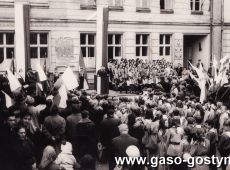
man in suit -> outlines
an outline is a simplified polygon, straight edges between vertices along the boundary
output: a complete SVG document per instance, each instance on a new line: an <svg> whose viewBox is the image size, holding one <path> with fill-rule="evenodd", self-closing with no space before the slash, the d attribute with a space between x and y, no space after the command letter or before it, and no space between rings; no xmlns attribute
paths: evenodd
<svg viewBox="0 0 230 170"><path fill-rule="evenodd" d="M128 134L128 128L127 124L121 124L119 127L120 136L116 137L112 140L112 153L113 161L111 167L113 167L114 169L115 163L115 157L127 157L126 150L130 145L133 145L138 147L138 141L137 139L133 137Z"/></svg>

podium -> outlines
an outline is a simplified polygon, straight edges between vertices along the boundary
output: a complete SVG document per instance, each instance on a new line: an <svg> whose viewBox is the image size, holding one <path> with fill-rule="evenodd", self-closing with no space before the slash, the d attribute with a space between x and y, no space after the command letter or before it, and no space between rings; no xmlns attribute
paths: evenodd
<svg viewBox="0 0 230 170"><path fill-rule="evenodd" d="M104 76L94 75L94 90L96 90L97 94L98 94L102 95L110 93L109 92L109 76Z"/></svg>

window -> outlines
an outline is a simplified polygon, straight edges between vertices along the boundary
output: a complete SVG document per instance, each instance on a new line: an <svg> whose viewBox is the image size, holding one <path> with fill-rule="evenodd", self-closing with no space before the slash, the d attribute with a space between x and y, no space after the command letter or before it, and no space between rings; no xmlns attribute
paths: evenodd
<svg viewBox="0 0 230 170"><path fill-rule="evenodd" d="M160 0L160 9L162 10L166 10L173 9L173 2L172 1L174 0Z"/></svg>
<svg viewBox="0 0 230 170"><path fill-rule="evenodd" d="M47 58L48 52L48 33L30 33L30 58Z"/></svg>
<svg viewBox="0 0 230 170"><path fill-rule="evenodd" d="M137 0L137 7L142 8L150 8L150 4L149 0Z"/></svg>
<svg viewBox="0 0 230 170"><path fill-rule="evenodd" d="M148 56L148 52L149 40L149 35L147 34L136 34L136 55L137 57Z"/></svg>
<svg viewBox="0 0 230 170"><path fill-rule="evenodd" d="M202 9L200 8L202 8L200 0L190 0L190 5L191 11L202 11Z"/></svg>
<svg viewBox="0 0 230 170"><path fill-rule="evenodd" d="M84 33L80 34L80 44L83 58L84 57L95 57L95 34L87 34Z"/></svg>
<svg viewBox="0 0 230 170"><path fill-rule="evenodd" d="M160 41L159 45L160 44L159 46L160 50L159 48L160 52L160 56L170 56L171 54L171 35L162 35L164 34L160 35Z"/></svg>
<svg viewBox="0 0 230 170"><path fill-rule="evenodd" d="M114 7L122 7L123 5L123 0L109 0L109 6Z"/></svg>
<svg viewBox="0 0 230 170"><path fill-rule="evenodd" d="M14 33L0 33L0 63L4 61L5 57L6 59L10 59L13 58L14 54L14 46L15 48L14 41Z"/></svg>
<svg viewBox="0 0 230 170"><path fill-rule="evenodd" d="M120 34L109 34L108 37L108 59L114 59L116 57L121 57L122 55L121 56L122 52L122 35Z"/></svg>

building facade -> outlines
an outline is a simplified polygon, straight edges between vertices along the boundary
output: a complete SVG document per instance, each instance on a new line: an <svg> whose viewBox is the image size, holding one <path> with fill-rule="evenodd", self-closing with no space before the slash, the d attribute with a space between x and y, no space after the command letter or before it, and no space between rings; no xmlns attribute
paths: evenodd
<svg viewBox="0 0 230 170"><path fill-rule="evenodd" d="M200 58L203 63L205 68L208 68L214 56L219 59L225 55L230 55L230 13L230 4L229 0L0 0L0 70L4 71L8 68L14 65L17 72L21 69L24 73L28 67L34 68L38 62L50 72L63 71L66 66L70 66L75 71L79 71L79 58L82 54L86 68L94 70L104 64L103 61L122 58L133 59L140 58L146 60L153 60L164 59L176 65L179 63L186 67L189 61L195 64Z"/></svg>

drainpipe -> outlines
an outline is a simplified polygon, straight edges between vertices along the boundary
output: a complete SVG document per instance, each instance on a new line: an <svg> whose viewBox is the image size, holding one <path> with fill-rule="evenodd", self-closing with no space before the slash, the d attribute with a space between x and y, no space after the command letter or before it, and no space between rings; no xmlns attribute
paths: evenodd
<svg viewBox="0 0 230 170"><path fill-rule="evenodd" d="M225 57L223 55L223 38L224 24L224 0L221 0L221 58Z"/></svg>
<svg viewBox="0 0 230 170"><path fill-rule="evenodd" d="M213 0L210 0L210 61L213 62Z"/></svg>

